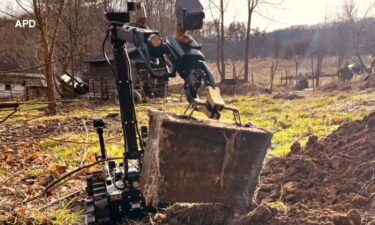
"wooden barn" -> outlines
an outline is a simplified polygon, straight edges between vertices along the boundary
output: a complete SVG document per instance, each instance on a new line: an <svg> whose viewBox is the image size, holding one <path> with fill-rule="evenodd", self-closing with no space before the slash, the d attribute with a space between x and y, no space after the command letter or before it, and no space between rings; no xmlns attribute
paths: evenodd
<svg viewBox="0 0 375 225"><path fill-rule="evenodd" d="M5 100L16 100L14 99L23 100L29 100L35 98L42 98L46 96L46 90L47 86L43 74L29 73L4 73L0 75L0 99Z"/></svg>
<svg viewBox="0 0 375 225"><path fill-rule="evenodd" d="M117 91L114 74L109 66L106 61L104 57L99 56L85 62L88 66L88 78L89 94L90 98L105 100L116 99L117 97ZM168 82L162 82L151 78L149 73L144 69L140 68L138 65L132 64L133 74L134 88L138 95L142 97L155 98L162 98L167 97L168 93ZM113 56L109 55L109 59L114 66Z"/></svg>

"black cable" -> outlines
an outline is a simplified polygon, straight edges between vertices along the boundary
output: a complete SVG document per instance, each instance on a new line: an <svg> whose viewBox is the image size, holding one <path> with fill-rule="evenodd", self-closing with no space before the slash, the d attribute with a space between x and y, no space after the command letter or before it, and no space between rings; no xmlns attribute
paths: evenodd
<svg viewBox="0 0 375 225"><path fill-rule="evenodd" d="M142 149L143 150L144 150L143 141L143 139L141 135L139 130L138 125L137 117L135 111L136 111L134 107L133 113L134 113L133 115L135 119L135 123L136 131L140 140L140 145ZM131 61L128 54L127 55L127 51L125 55L126 56L126 60L128 65L128 72L130 76L131 74ZM133 105L135 106L134 96L133 96L132 97ZM133 90L133 86L132 86L132 90ZM134 84L130 84L132 85L133 85ZM132 94L133 95L133 92Z"/></svg>
<svg viewBox="0 0 375 225"><path fill-rule="evenodd" d="M107 55L106 50L106 43L109 37L111 27L110 29L110 26L107 30L105 38L102 43L102 53L106 61L114 75L117 80L117 75L115 70L112 65Z"/></svg>

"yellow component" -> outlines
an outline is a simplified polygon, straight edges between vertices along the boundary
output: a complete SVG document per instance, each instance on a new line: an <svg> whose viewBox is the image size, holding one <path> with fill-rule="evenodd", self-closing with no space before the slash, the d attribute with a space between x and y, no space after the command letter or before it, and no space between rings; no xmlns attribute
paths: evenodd
<svg viewBox="0 0 375 225"><path fill-rule="evenodd" d="M221 89L217 88L208 87L207 92L207 101L206 99L202 99L196 98L192 104L186 109L185 114L188 112L189 108L192 109L190 115L196 110L205 114L208 118L215 119L219 119L221 110L228 110L233 112L233 114L236 124L241 125L241 121L240 114L238 110L235 106L227 105L221 95L220 90Z"/></svg>
<svg viewBox="0 0 375 225"><path fill-rule="evenodd" d="M208 87L208 89L207 100L211 107L218 110L219 111L221 111L225 106L226 105L222 96L219 88Z"/></svg>
<svg viewBox="0 0 375 225"><path fill-rule="evenodd" d="M151 44L152 46L156 48L160 46L162 44L162 40L161 37L157 36L159 35L154 34L152 35L148 38L148 40Z"/></svg>

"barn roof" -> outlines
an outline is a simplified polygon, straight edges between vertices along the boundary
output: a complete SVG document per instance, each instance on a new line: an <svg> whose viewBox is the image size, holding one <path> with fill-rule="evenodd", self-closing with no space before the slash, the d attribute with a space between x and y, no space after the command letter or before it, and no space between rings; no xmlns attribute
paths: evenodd
<svg viewBox="0 0 375 225"><path fill-rule="evenodd" d="M44 75L43 74L29 73L4 73L0 74L0 83L20 84L21 85L33 87L46 87L46 83L44 79Z"/></svg>
<svg viewBox="0 0 375 225"><path fill-rule="evenodd" d="M41 80L36 79L34 80L30 80L26 81L26 86L29 87L47 87L47 85L44 79L39 79Z"/></svg>

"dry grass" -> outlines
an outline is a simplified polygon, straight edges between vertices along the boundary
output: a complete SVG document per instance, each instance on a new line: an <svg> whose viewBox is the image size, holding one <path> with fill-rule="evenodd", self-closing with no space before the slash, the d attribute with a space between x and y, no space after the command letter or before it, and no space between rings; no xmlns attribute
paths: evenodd
<svg viewBox="0 0 375 225"><path fill-rule="evenodd" d="M83 174L70 181L58 188L52 196L27 204L21 204L24 199L34 195L44 187L39 183L47 176L58 177L60 173L71 170L80 164L84 155L84 163L91 162L99 151L95 133L91 125L91 119L96 115L104 117L108 124L106 131L106 140L108 140L108 150L112 156L121 156L123 151L121 139L121 131L119 119L106 117L109 113L119 113L118 106L113 104L98 106L89 104L84 106L75 103L68 105L64 105L57 116L44 116L45 105L27 106L19 113L0 127L1 135L13 135L14 143L5 142L8 137L2 137L0 145L0 179L1 190L0 197L0 223L7 221L11 224L25 224L28 220L36 224L81 224L82 205L69 201L61 202L42 213L37 210L52 200L68 194L84 186ZM244 123L251 123L275 132L270 156L283 156L289 152L290 145L295 141L305 142L309 135L326 136L343 123L361 118L375 109L375 94L373 90L363 91L354 90L345 92L328 92L324 93L307 91L296 93L306 98L296 100L276 99L271 95L239 96L226 98L227 102L236 106L240 109ZM147 113L148 109L155 109L182 114L187 104L183 102L174 101L180 96L173 96L173 101L139 105L137 109L139 120L142 125L147 125L148 121ZM231 113L224 113L222 119L228 122L232 121ZM22 136L27 129L33 136L25 141ZM88 128L88 133L84 130L83 120ZM30 184L30 179L35 183ZM199 112L196 116L202 116ZM31 160L28 156L34 156ZM2 112L0 116L6 114Z"/></svg>

